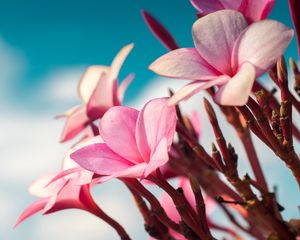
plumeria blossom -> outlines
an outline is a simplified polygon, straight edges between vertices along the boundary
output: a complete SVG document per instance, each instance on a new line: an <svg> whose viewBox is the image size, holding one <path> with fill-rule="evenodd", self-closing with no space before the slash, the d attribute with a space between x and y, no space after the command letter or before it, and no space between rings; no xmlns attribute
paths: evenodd
<svg viewBox="0 0 300 240"><path fill-rule="evenodd" d="M274 0L218 0L190 0L191 4L199 11L200 17L216 11L226 9L230 9L238 11L242 13L247 19L250 22L258 21L267 18L273 7L276 1Z"/></svg>
<svg viewBox="0 0 300 240"><path fill-rule="evenodd" d="M16 226L29 217L40 211L44 214L48 214L54 212L65 209L75 208L84 210L92 213L96 215L99 213L99 209L93 201L89 189L95 184L97 180L93 178L93 173L82 168L69 157L71 151L75 151L86 144L90 144L94 143L103 142L100 136L93 138L85 139L77 144L67 152L63 161L62 169L63 170L56 174L51 174L42 177L33 182L29 188L29 192L33 195L39 198L39 199L24 210L17 221Z"/></svg>
<svg viewBox="0 0 300 240"><path fill-rule="evenodd" d="M244 105L247 101L254 82L256 78L264 73L275 64L277 60L284 52L293 37L293 31L286 26L276 21L270 20L265 20L254 23L248 26L246 19L241 13L231 10L222 10L210 14L197 20L193 25L192 30L195 48L181 48L170 52L162 56L152 63L149 68L158 74L163 76L182 79L193 80L192 82L186 85L173 95L169 102L172 106L180 101L188 98L195 94L201 90L215 86L219 87L214 97L215 101L223 105Z"/></svg>
<svg viewBox="0 0 300 240"><path fill-rule="evenodd" d="M61 138L61 142L69 140L74 137L88 126L91 125L94 120L101 118L106 111L111 107L121 105L126 90L133 78L133 74L130 74L118 87L118 75L123 63L133 47L133 44L129 44L121 49L112 62L111 66L104 66L100 65L90 66L86 71L79 83L78 88L78 92L83 104L79 106L75 106L62 115L67 118Z"/></svg>
<svg viewBox="0 0 300 240"><path fill-rule="evenodd" d="M175 132L176 120L176 113L175 108L167 105L168 98L161 98L151 100L144 106L140 112L132 108L121 106L116 106L109 109L100 120L99 131L104 143L99 143L88 145L78 150L71 154L71 158L84 168L100 175L107 175L106 180L115 177L123 177L142 178L146 177L155 170L165 164L169 158L168 153L172 143Z"/></svg>
<svg viewBox="0 0 300 240"><path fill-rule="evenodd" d="M90 192L90 184L80 185L77 184L78 179L69 177L61 178L55 181L48 185L55 175L49 175L41 178L32 184L29 190L32 195L39 197L39 199L24 210L17 221L16 226L31 216L40 211L44 214L48 214L54 212L66 209L75 208L84 210L92 213L96 215L98 214L98 210L97 206L92 199Z"/></svg>

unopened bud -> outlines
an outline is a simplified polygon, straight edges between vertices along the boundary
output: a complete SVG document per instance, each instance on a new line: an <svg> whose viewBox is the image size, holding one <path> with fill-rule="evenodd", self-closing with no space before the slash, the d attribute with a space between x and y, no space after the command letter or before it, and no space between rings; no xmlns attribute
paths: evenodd
<svg viewBox="0 0 300 240"><path fill-rule="evenodd" d="M276 83L278 82L277 69L276 65L268 71L268 73L271 79Z"/></svg>
<svg viewBox="0 0 300 240"><path fill-rule="evenodd" d="M217 122L217 120L215 112L212 106L209 101L205 98L204 99L204 106L209 118L209 121L213 123L213 122Z"/></svg>
<svg viewBox="0 0 300 240"><path fill-rule="evenodd" d="M288 80L288 76L286 62L283 56L281 56L277 62L277 72L279 84L282 82L283 84L283 82L287 82Z"/></svg>
<svg viewBox="0 0 300 240"><path fill-rule="evenodd" d="M201 191L198 180L192 175L190 173L189 178L190 184L193 192L196 193L201 192Z"/></svg>

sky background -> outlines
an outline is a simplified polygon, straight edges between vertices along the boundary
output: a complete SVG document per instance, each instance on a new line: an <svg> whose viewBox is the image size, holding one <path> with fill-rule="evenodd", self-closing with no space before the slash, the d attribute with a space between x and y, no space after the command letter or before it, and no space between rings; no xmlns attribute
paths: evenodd
<svg viewBox="0 0 300 240"><path fill-rule="evenodd" d="M127 91L125 104L139 107L151 97L164 95L168 86L179 88L178 82L156 77L146 67L159 56L166 52L165 48L155 39L144 23L140 13L141 9L146 9L164 23L175 37L180 46L192 47L191 26L195 19L195 11L187 0L136 0L96 1L62 0L42 1L30 0L24 1L18 0L0 1L0 157L0 239L8 240L73 239L118 239L111 229L89 215L76 211L68 211L45 217L34 216L15 230L11 229L19 213L34 199L26 191L31 181L44 174L58 170L68 144L59 145L58 140L64 122L52 119L55 115L64 111L79 102L76 92L76 84L87 66L97 64L108 65L121 47L131 42L135 43L135 48L128 58L121 72L121 78L133 71L137 77ZM138 224L140 219L132 204L130 197L124 188L116 183L110 183L106 186L101 186L95 192L96 197L101 201L101 206L127 226L134 239L144 239L142 224ZM299 197L294 183L287 170L274 171L281 166L271 153L260 147L260 156L264 156L263 163L269 179L273 185L279 180L279 194L288 204L285 216L299 216L294 199ZM286 1L278 0L270 17L278 20L292 27ZM295 38L288 49L285 56L298 58ZM195 98L186 105L187 111L198 108L199 98ZM233 133L228 129L232 142L236 142ZM248 167L241 160L241 167ZM125 209L132 209L129 214ZM241 159L244 154L241 148ZM203 144L210 145L205 140ZM121 198L118 192L122 192Z"/></svg>

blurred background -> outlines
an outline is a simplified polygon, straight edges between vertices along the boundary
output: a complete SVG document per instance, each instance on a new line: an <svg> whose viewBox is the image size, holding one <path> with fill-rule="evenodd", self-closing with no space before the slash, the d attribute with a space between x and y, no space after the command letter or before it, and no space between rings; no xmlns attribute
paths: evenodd
<svg viewBox="0 0 300 240"><path fill-rule="evenodd" d="M191 26L195 19L196 12L187 0L119 0L115 1L79 0L39 0L14 0L6 1L0 0L0 158L0 240L23 240L102 239L109 240L118 239L113 230L94 217L77 210L69 210L45 216L36 215L25 222L16 229L12 229L15 221L22 210L36 199L27 193L27 189L32 181L42 175L59 170L62 159L70 144L58 144L64 120L55 120L54 116L79 103L76 87L77 83L87 66L94 64L108 65L121 47L131 42L135 43L135 47L126 62L121 73L121 79L131 72L135 73L136 77L126 93L125 104L140 107L152 96L166 96L168 86L177 89L180 84L174 80L159 78L147 69L148 65L159 56L166 52L165 48L155 39L144 23L140 13L142 9L147 9L167 26L181 46L192 47ZM147 239L143 229L143 224L125 188L115 180L95 189L94 194L103 209L120 221L128 230L133 239ZM278 185L279 199L286 208L285 217L299 217L296 200L300 197L296 186L289 173L277 159L263 148L258 149L270 186ZM278 0L270 17L278 20L292 27L286 1ZM247 169L247 163L243 160L244 154L231 129L227 129L231 142L236 143L242 169ZM199 96L186 103L187 112L193 109L199 110L202 116L201 100ZM295 38L286 52L286 56L298 58ZM209 132L203 144L208 146L213 139Z"/></svg>

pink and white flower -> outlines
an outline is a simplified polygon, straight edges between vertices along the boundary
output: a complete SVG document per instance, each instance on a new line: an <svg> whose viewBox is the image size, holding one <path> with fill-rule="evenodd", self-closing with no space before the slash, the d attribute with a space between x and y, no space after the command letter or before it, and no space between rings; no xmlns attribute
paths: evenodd
<svg viewBox="0 0 300 240"><path fill-rule="evenodd" d="M140 112L132 108L121 106L112 107L106 112L100 121L99 131L104 143L99 143L88 145L78 150L71 154L71 158L82 167L97 174L108 176L102 178L103 181L112 178L121 177L142 178L146 177L158 168L164 165L169 159L168 153L172 143L175 132L176 120L176 113L175 108L167 105L168 98L162 98L149 101Z"/></svg>
<svg viewBox="0 0 300 240"><path fill-rule="evenodd" d="M284 52L293 37L293 31L286 26L276 21L270 20L259 21L249 25L243 15L237 11L229 10L222 10L210 14L197 20L194 24L192 28L193 37L195 48L181 48L170 52L162 56L149 66L150 69L160 75L173 78L194 80L182 88L171 97L169 104L174 105L181 101L190 97L201 90L209 88L213 86L218 86L218 90L214 97L215 101L223 105L244 105L247 101L254 82L256 78L264 73L275 64L277 60Z"/></svg>
<svg viewBox="0 0 300 240"><path fill-rule="evenodd" d="M106 111L111 107L121 105L124 97L125 92L128 86L133 79L134 75L130 74L118 87L118 75L123 63L133 47L133 44L129 44L121 49L112 62L111 66L104 66L100 65L90 66L86 71L79 83L78 90L79 95L82 101L81 105L72 108L62 115L67 118L61 138L61 143L71 139L81 132L95 120L101 118Z"/></svg>

